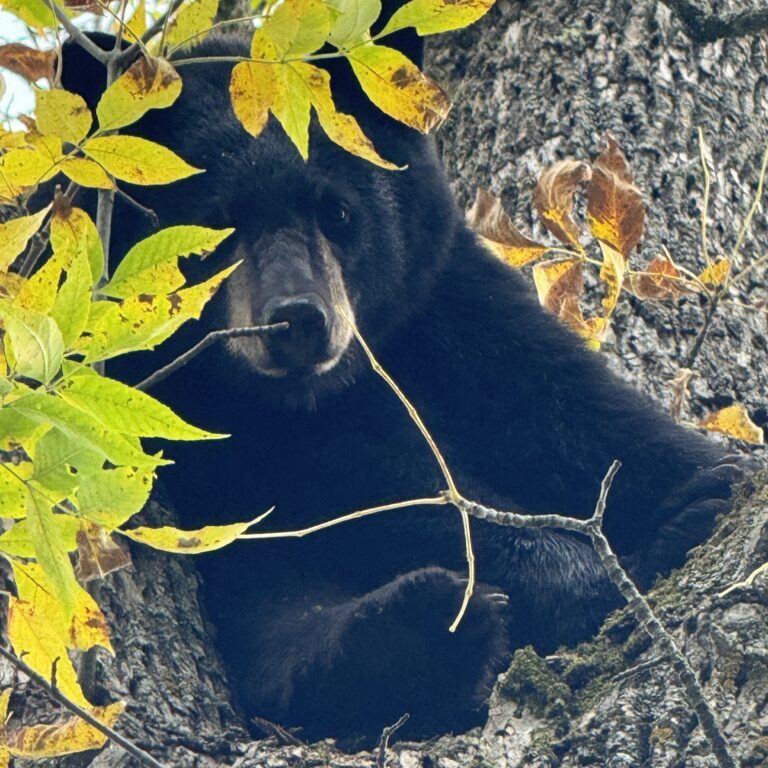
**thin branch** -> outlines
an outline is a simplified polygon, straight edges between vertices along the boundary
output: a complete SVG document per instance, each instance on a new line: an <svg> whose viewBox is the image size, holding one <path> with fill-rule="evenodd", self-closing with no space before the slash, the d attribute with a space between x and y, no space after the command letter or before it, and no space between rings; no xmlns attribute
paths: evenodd
<svg viewBox="0 0 768 768"><path fill-rule="evenodd" d="M140 42L135 42L122 50L116 57L117 62L119 67L123 67L129 64L142 50L143 45L152 40L159 32L163 31L166 21L170 16L179 6L183 0L173 0L168 10L153 23L145 32L141 37Z"/></svg>
<svg viewBox="0 0 768 768"><path fill-rule="evenodd" d="M750 229L753 218L761 202L766 174L768 170L768 145L764 152L758 183L758 186L750 208L746 217L738 234L737 240L731 254L731 261L733 266L742 246L746 233Z"/></svg>
<svg viewBox="0 0 768 768"><path fill-rule="evenodd" d="M421 433L431 450L437 461L448 487L447 495L449 500L458 508L461 515L464 534L466 557L468 568L468 578L463 600L458 613L449 630L455 632L465 613L474 590L475 582L475 561L471 535L471 527L469 517L465 511L459 508L457 503L462 497L457 488L446 461L431 434L416 409L397 384L377 360L370 349L351 318L347 315L341 307L336 307L337 311L340 315L349 325L365 353L374 371L383 379L398 398Z"/></svg>
<svg viewBox="0 0 768 768"><path fill-rule="evenodd" d="M202 340L168 364L164 366L133 387L139 391L144 391L159 383L184 366L208 347L217 341L224 339L261 335L287 328L288 324L284 322L270 325L226 329L209 332Z"/></svg>
<svg viewBox="0 0 768 768"><path fill-rule="evenodd" d="M614 461L602 482L600 495L593 516L587 520L579 520L556 515L529 516L511 512L501 512L463 499L459 503L469 514L504 525L519 527L556 527L587 534L610 579L625 599L629 608L644 627L664 655L668 656L696 713L703 730L709 741L720 768L738 768L709 704L690 664L654 613L646 599L631 580L620 564L602 530L601 523L612 481L620 466L620 462Z"/></svg>
<svg viewBox="0 0 768 768"><path fill-rule="evenodd" d="M720 39L745 36L759 33L768 28L768 10L764 9L725 13L721 15L705 13L702 9L689 0L661 0L665 5L673 11L684 24L687 35L697 43L710 43Z"/></svg>
<svg viewBox="0 0 768 768"><path fill-rule="evenodd" d="M64 10L53 0L48 0L51 9L70 37L73 40L89 54L98 61L103 64L107 64L111 56L111 52L104 50L98 46L79 28L74 24Z"/></svg>
<svg viewBox="0 0 768 768"><path fill-rule="evenodd" d="M712 263L709 254L707 238L707 221L709 200L711 184L711 177L706 157L706 145L702 129L698 127L698 138L700 157L705 182L701 218L701 230L702 252L708 268Z"/></svg>
<svg viewBox="0 0 768 768"><path fill-rule="evenodd" d="M377 768L386 768L386 761L389 742L394 733L402 727L406 723L409 718L409 714L405 713L393 724L384 728L378 745L376 761Z"/></svg>
<svg viewBox="0 0 768 768"><path fill-rule="evenodd" d="M683 368L692 368L701 349L703 343L708 333L717 310L720 300L723 295L722 287L713 294L708 294L708 298L709 302L703 324L692 345L682 365Z"/></svg>
<svg viewBox="0 0 768 768"><path fill-rule="evenodd" d="M242 534L237 538L246 540L292 538L302 538L308 535L348 522L384 512L417 506L444 505L451 503L444 495L439 497L419 498L377 506L356 511L303 529L246 534Z"/></svg>
<svg viewBox="0 0 768 768"><path fill-rule="evenodd" d="M49 696L75 715L103 734L107 739L120 747L138 761L141 765L150 768L164 768L164 766L127 738L94 717L92 713L73 702L59 690L12 652L0 644L0 655L4 658L16 669L25 675L36 684L47 692Z"/></svg>

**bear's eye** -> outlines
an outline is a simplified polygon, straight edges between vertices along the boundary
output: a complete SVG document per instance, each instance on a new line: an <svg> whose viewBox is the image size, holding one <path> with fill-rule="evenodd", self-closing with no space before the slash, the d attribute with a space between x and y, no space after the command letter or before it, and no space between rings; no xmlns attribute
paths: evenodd
<svg viewBox="0 0 768 768"><path fill-rule="evenodd" d="M348 203L336 197L330 197L322 201L321 210L319 214L319 224L326 235L332 239L341 240L349 236L351 232L350 226L352 222L352 218L351 209Z"/></svg>
<svg viewBox="0 0 768 768"><path fill-rule="evenodd" d="M340 202L335 206L335 218L338 223L344 225L350 223L351 217L351 213L349 207L346 203Z"/></svg>

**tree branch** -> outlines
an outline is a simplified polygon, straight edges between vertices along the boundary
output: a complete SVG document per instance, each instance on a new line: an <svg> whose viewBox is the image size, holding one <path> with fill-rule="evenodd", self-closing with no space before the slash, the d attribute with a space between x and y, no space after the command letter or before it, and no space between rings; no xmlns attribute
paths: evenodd
<svg viewBox="0 0 768 768"><path fill-rule="evenodd" d="M219 340L240 337L245 337L265 334L286 328L288 324L284 322L271 325L257 326L218 330L210 332L199 342L168 364L135 385L135 389L144 391L159 383L188 363L209 346Z"/></svg>
<svg viewBox="0 0 768 768"><path fill-rule="evenodd" d="M103 734L108 740L117 745L137 760L139 764L148 768L164 768L164 766L127 738L94 717L90 712L73 702L11 651L0 645L0 655L5 659L16 669L25 675L36 684L47 692L49 696L75 715Z"/></svg>
<svg viewBox="0 0 768 768"><path fill-rule="evenodd" d="M73 40L89 54L99 62L106 65L111 58L111 52L103 49L97 45L79 28L74 24L64 10L53 0L48 0L51 9L70 37Z"/></svg>
<svg viewBox="0 0 768 768"><path fill-rule="evenodd" d="M660 0L683 22L688 36L697 43L710 43L720 39L727 38L739 37L758 33L768 28L768 9L752 10L734 13L714 14L708 14L690 0Z"/></svg>

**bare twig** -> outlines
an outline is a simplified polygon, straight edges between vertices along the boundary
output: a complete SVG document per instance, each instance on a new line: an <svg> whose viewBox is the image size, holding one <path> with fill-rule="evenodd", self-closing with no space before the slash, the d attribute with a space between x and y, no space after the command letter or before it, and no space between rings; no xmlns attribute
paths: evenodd
<svg viewBox="0 0 768 768"><path fill-rule="evenodd" d="M700 157L704 178L704 195L702 204L701 221L701 245L702 251L707 267L710 267L712 263L709 254L707 234L708 220L708 210L711 185L711 177L706 156L707 149L702 129L698 127L698 140Z"/></svg>
<svg viewBox="0 0 768 768"><path fill-rule="evenodd" d="M718 308L719 303L723 295L722 286L712 294L708 294L708 305L702 326L682 364L683 368L692 369L694 364L708 333Z"/></svg>
<svg viewBox="0 0 768 768"><path fill-rule="evenodd" d="M150 768L164 768L164 766L127 738L97 719L90 712L73 702L58 689L11 651L0 645L0 655L4 658L16 669L25 675L36 684L47 692L50 697L104 735L113 743L117 745L137 760L141 765Z"/></svg>
<svg viewBox="0 0 768 768"><path fill-rule="evenodd" d="M712 747L713 753L721 768L738 768L726 741L718 725L716 716L706 699L693 669L672 638L656 616L647 601L621 566L602 530L601 522L612 480L620 466L620 462L614 461L602 482L600 495L593 516L587 520L579 520L556 515L529 516L511 512L503 512L464 500L459 502L469 514L504 525L519 527L556 527L581 533L588 536L610 579L625 599L629 608L644 627L663 654L669 658L697 715L700 724Z"/></svg>
<svg viewBox="0 0 768 768"><path fill-rule="evenodd" d="M721 15L713 14L708 14L690 0L661 0L664 4L672 10L684 24L686 32L691 39L699 43L709 43L724 38L739 37L758 33L768 28L768 10L764 9L727 13Z"/></svg>
<svg viewBox="0 0 768 768"><path fill-rule="evenodd" d="M140 213L149 219L154 229L158 229L160 225L159 218L154 210L143 205L123 190L116 186L115 191L120 198Z"/></svg>
<svg viewBox="0 0 768 768"><path fill-rule="evenodd" d="M70 37L73 40L90 55L98 61L106 65L110 59L111 53L101 48L97 45L79 28L74 24L64 10L53 0L48 0L51 9Z"/></svg>
<svg viewBox="0 0 768 768"><path fill-rule="evenodd" d="M256 326L218 330L210 332L199 342L168 364L138 383L134 388L139 390L144 391L159 383L184 366L208 347L217 341L224 339L261 335L287 328L288 324L284 322L271 325Z"/></svg>
<svg viewBox="0 0 768 768"><path fill-rule="evenodd" d="M385 369L381 366L352 320L341 307L336 307L337 311L344 320L348 323L366 355L375 373L383 379L398 398L421 433L431 450L439 466L448 487L447 497L461 513L465 542L466 557L468 566L468 578L463 600L458 613L450 629L454 633L465 613L474 590L475 582L475 560L471 536L471 530L469 517L465 511L459 507L457 503L462 497L458 490L446 461L435 441L416 409Z"/></svg>
<svg viewBox="0 0 768 768"><path fill-rule="evenodd" d="M405 713L393 724L384 728L378 745L376 761L377 768L386 768L386 758L389 742L394 733L402 727L406 723L409 718L409 714Z"/></svg>

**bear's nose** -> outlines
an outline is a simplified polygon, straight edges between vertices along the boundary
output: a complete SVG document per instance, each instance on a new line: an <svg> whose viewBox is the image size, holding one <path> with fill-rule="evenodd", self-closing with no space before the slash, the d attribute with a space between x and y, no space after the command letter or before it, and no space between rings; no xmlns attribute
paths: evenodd
<svg viewBox="0 0 768 768"><path fill-rule="evenodd" d="M278 330L266 337L265 343L274 363L283 368L302 368L314 365L326 359L330 335L328 311L321 299L313 296L305 296L273 300L266 305L263 315L267 324L287 323L288 327L282 330Z"/></svg>

